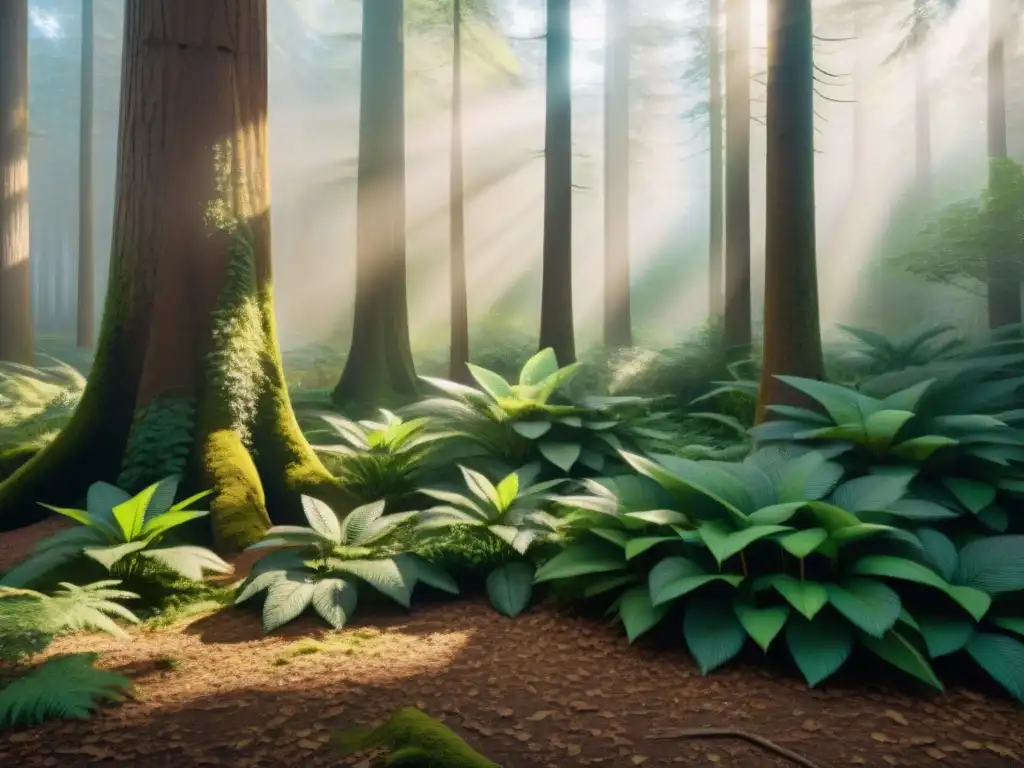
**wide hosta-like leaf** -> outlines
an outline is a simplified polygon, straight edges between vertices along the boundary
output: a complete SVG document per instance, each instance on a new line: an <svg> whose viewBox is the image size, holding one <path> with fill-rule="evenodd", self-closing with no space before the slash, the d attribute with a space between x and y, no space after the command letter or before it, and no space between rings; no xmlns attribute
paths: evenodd
<svg viewBox="0 0 1024 768"><path fill-rule="evenodd" d="M945 688L935 674L924 655L901 632L894 629L889 631L882 639L873 637L865 633L859 636L859 643L884 661L929 685L941 691Z"/></svg>
<svg viewBox="0 0 1024 768"><path fill-rule="evenodd" d="M523 612L530 602L534 580L534 568L530 563L515 562L499 566L490 572L486 581L487 592L491 603L497 611L507 616L514 617Z"/></svg>
<svg viewBox="0 0 1024 768"><path fill-rule="evenodd" d="M580 457L582 448L579 443L543 441L537 444L539 451L544 458L565 472L569 472L573 466Z"/></svg>
<svg viewBox="0 0 1024 768"><path fill-rule="evenodd" d="M219 574L229 574L233 572L233 567L210 550L199 546L184 545L180 546L148 550L144 550L139 554L156 561L187 579L198 581L202 580L206 571Z"/></svg>
<svg viewBox="0 0 1024 768"><path fill-rule="evenodd" d="M748 635L763 651L767 652L771 644L784 627L791 614L791 608L787 605L780 605L761 608L754 605L750 600L738 599L733 604L733 610L738 620Z"/></svg>
<svg viewBox="0 0 1024 768"><path fill-rule="evenodd" d="M838 671L847 660L852 652L854 641L854 633L849 624L840 616L834 612L826 610L819 613L809 621L801 617L793 617L786 626L787 646L794 660L810 687L814 687Z"/></svg>
<svg viewBox="0 0 1024 768"><path fill-rule="evenodd" d="M404 573L395 559L374 559L342 560L331 558L328 562L329 567L337 571L355 576L368 584L376 590L404 607L409 607L415 582Z"/></svg>
<svg viewBox="0 0 1024 768"><path fill-rule="evenodd" d="M850 480L837 487L831 498L832 503L839 507L855 513L872 510L884 510L905 495L912 476L908 474L873 474Z"/></svg>
<svg viewBox="0 0 1024 768"><path fill-rule="evenodd" d="M94 518L99 518L113 521L112 510L117 506L131 499L131 494L109 483L103 481L99 481L90 485L87 492L86 503L88 514Z"/></svg>
<svg viewBox="0 0 1024 768"><path fill-rule="evenodd" d="M683 625L684 636L688 647L696 662L701 673L706 674L726 663L738 654L744 645L747 636L746 632L735 615L728 600L715 599L709 596L700 595L687 604Z"/></svg>
<svg viewBox="0 0 1024 768"><path fill-rule="evenodd" d="M153 517L148 517L146 522L141 532L141 536L147 540L153 540L170 530L193 520L208 516L209 511L189 510L172 510Z"/></svg>
<svg viewBox="0 0 1024 768"><path fill-rule="evenodd" d="M934 571L928 567L907 559L886 555L870 555L857 561L851 569L852 574L885 577L909 581L935 588L947 594L977 620L981 620L991 605L991 598L985 593L971 587L952 586Z"/></svg>
<svg viewBox="0 0 1024 768"><path fill-rule="evenodd" d="M660 606L653 606L648 588L638 586L624 592L619 601L619 615L627 634L628 641L631 643L643 634L647 632L659 623L667 613L668 605Z"/></svg>
<svg viewBox="0 0 1024 768"><path fill-rule="evenodd" d="M824 585L816 582L799 580L786 574L778 574L770 578L770 582L777 592L782 595L791 606L808 620L812 620L817 614L828 602L828 593Z"/></svg>
<svg viewBox="0 0 1024 768"><path fill-rule="evenodd" d="M880 638L894 626L902 609L899 595L893 590L883 583L866 579L850 579L840 584L825 584L829 601L834 608L855 626L870 635Z"/></svg>
<svg viewBox="0 0 1024 768"><path fill-rule="evenodd" d="M922 545L931 563L941 576L947 581L953 581L959 564L959 556L955 544L944 534L932 528L919 528L915 530L915 534Z"/></svg>
<svg viewBox="0 0 1024 768"><path fill-rule="evenodd" d="M338 544L342 544L342 527L334 511L323 501L303 494L300 499L304 514L310 525L317 534Z"/></svg>
<svg viewBox="0 0 1024 768"><path fill-rule="evenodd" d="M44 551L29 557L17 565L0 580L0 586L11 587L28 587L56 569L84 555L82 545L74 543L69 544L50 547Z"/></svg>
<svg viewBox="0 0 1024 768"><path fill-rule="evenodd" d="M976 631L977 624L967 617L954 617L915 612L915 618L917 622L917 628L923 639L929 655L932 659L956 653L964 648Z"/></svg>
<svg viewBox="0 0 1024 768"><path fill-rule="evenodd" d="M369 527L383 515L385 510L385 501L380 500L360 506L351 511L340 523L340 544L354 545L359 543Z"/></svg>
<svg viewBox="0 0 1024 768"><path fill-rule="evenodd" d="M602 541L590 539L571 545L538 568L535 576L534 583L563 579L579 576L625 570L627 563L622 549Z"/></svg>
<svg viewBox="0 0 1024 768"><path fill-rule="evenodd" d="M355 612L358 600L358 591L355 584L338 578L320 579L316 584L310 598L310 603L318 615L335 629L341 629Z"/></svg>
<svg viewBox="0 0 1024 768"><path fill-rule="evenodd" d="M143 549L147 546L147 541L132 541L125 543L111 546L97 547L88 547L83 550L84 555L104 566L107 570L111 570L122 559Z"/></svg>
<svg viewBox="0 0 1024 768"><path fill-rule="evenodd" d="M292 571L273 581L269 586L262 613L262 626L264 633L270 633L301 615L310 604L318 580L309 571Z"/></svg>
<svg viewBox="0 0 1024 768"><path fill-rule="evenodd" d="M417 583L421 583L438 590L454 595L458 595L460 590L456 582L449 574L436 564L414 553L404 553L398 557L400 567L406 570L408 577Z"/></svg>
<svg viewBox="0 0 1024 768"><path fill-rule="evenodd" d="M958 584L977 589L994 596L1015 592L1024 591L1024 535L1007 535L974 540L962 548L959 553L959 566L954 580Z"/></svg>
<svg viewBox="0 0 1024 768"><path fill-rule="evenodd" d="M1017 639L1006 635L979 632L974 634L966 646L966 651L977 664L981 667L998 683L1020 702L1024 702L1024 643Z"/></svg>
<svg viewBox="0 0 1024 768"><path fill-rule="evenodd" d="M791 530L788 526L772 525L756 525L738 530L732 530L727 523L720 521L709 521L701 524L698 528L701 538L716 560L720 564L742 551L753 542L773 535Z"/></svg>

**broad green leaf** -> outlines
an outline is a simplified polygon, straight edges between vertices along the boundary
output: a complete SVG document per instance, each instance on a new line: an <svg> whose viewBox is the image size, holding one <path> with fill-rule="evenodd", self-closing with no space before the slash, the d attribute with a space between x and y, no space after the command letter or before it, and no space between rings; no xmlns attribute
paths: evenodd
<svg viewBox="0 0 1024 768"><path fill-rule="evenodd" d="M806 507L806 501L804 501L775 504L763 507L752 513L747 518L748 522L754 525L777 525L785 523L791 519L795 514Z"/></svg>
<svg viewBox="0 0 1024 768"><path fill-rule="evenodd" d="M951 477L942 477L942 483L965 508L976 514L994 502L996 497L996 488L989 484L965 478Z"/></svg>
<svg viewBox="0 0 1024 768"><path fill-rule="evenodd" d="M51 572L83 555L83 544L71 542L67 544L50 547L43 551L32 555L16 565L13 569L0 578L0 586L15 588L30 586L44 576Z"/></svg>
<svg viewBox="0 0 1024 768"><path fill-rule="evenodd" d="M1024 617L1001 617L992 619L993 623L1000 628L1018 635L1024 636Z"/></svg>
<svg viewBox="0 0 1024 768"><path fill-rule="evenodd" d="M514 617L520 614L529 604L532 594L532 586L534 582L534 568L530 563L514 562L499 566L490 572L486 580L487 593L494 608L505 616Z"/></svg>
<svg viewBox="0 0 1024 768"><path fill-rule="evenodd" d="M868 475L845 482L836 488L831 498L831 503L841 508L855 513L870 510L884 510L891 504L904 496L912 476L903 474L901 475Z"/></svg>
<svg viewBox="0 0 1024 768"><path fill-rule="evenodd" d="M594 597L616 589L620 587L637 583L637 578L632 574L615 574L598 578L588 584L583 593L586 598Z"/></svg>
<svg viewBox="0 0 1024 768"><path fill-rule="evenodd" d="M859 636L859 643L884 661L940 691L944 690L942 683L937 677L928 661L920 651L900 632L894 629L889 631L882 639L875 638L865 633Z"/></svg>
<svg viewBox="0 0 1024 768"><path fill-rule="evenodd" d="M873 446L880 448L888 447L893 441L897 434L907 422L916 415L911 411L901 410L881 410L873 413L864 421L865 433L869 443Z"/></svg>
<svg viewBox="0 0 1024 768"><path fill-rule="evenodd" d="M151 559L174 571L185 578L194 581L202 581L205 572L209 572L221 574L229 574L233 572L233 567L209 549L192 545L173 546L156 549L149 549L140 551L140 555Z"/></svg>
<svg viewBox="0 0 1024 768"><path fill-rule="evenodd" d="M262 591L267 589L277 581L289 578L289 573L307 573L303 571L291 571L282 568L278 569L269 569L250 575L242 585L233 604L238 605L250 599Z"/></svg>
<svg viewBox="0 0 1024 768"><path fill-rule="evenodd" d="M691 577L706 575L706 571L695 562L685 557L671 556L661 560L648 572L648 586L653 602L658 603L658 596L665 587L678 580Z"/></svg>
<svg viewBox="0 0 1024 768"><path fill-rule="evenodd" d="M590 533L623 549L624 549L630 540L630 534L628 531L616 528L595 527L590 529Z"/></svg>
<svg viewBox="0 0 1024 768"><path fill-rule="evenodd" d="M533 583L538 583L584 575L617 571L625 571L627 562L622 550L598 540L590 540L571 545L538 568Z"/></svg>
<svg viewBox="0 0 1024 768"><path fill-rule="evenodd" d="M559 369L545 378L539 387L536 398L538 402L546 403L554 393L570 379L576 373L579 368L579 362L568 365Z"/></svg>
<svg viewBox="0 0 1024 768"><path fill-rule="evenodd" d="M209 511L189 510L172 510L147 520L141 532L141 537L150 541L172 529L186 523L209 515Z"/></svg>
<svg viewBox="0 0 1024 768"><path fill-rule="evenodd" d="M144 520L149 520L172 510L174 498L177 493L180 480L178 476L172 475L162 479L157 483L154 491L147 502L144 513Z"/></svg>
<svg viewBox="0 0 1024 768"><path fill-rule="evenodd" d="M621 597L619 604L619 616L624 626L630 643L651 629L665 617L669 606L653 606L648 589L642 586L637 586L625 592Z"/></svg>
<svg viewBox="0 0 1024 768"><path fill-rule="evenodd" d="M1024 643L1014 638L1002 634L976 632L967 645L965 650L977 664L981 667L998 683L1020 702L1024 702Z"/></svg>
<svg viewBox="0 0 1024 768"><path fill-rule="evenodd" d="M959 564L955 580L957 584L978 589L989 595L1000 595L1024 590L1024 535L1006 535L974 540L963 547L959 554Z"/></svg>
<svg viewBox="0 0 1024 768"><path fill-rule="evenodd" d="M703 586L715 582L723 582L737 588L743 581L743 576L738 574L727 574L715 573L697 575L686 577L681 577L665 585L656 593L652 593L652 603L657 606L665 605L676 599L687 595Z"/></svg>
<svg viewBox="0 0 1024 768"><path fill-rule="evenodd" d="M790 530L788 526L770 525L757 525L735 531L730 530L727 524L720 521L709 521L701 524L698 528L702 539L716 560L720 564L743 550L754 541L782 532Z"/></svg>
<svg viewBox="0 0 1024 768"><path fill-rule="evenodd" d="M797 611L810 621L828 603L828 593L823 585L816 582L798 580L786 574L777 574L770 577L770 583L790 604Z"/></svg>
<svg viewBox="0 0 1024 768"><path fill-rule="evenodd" d="M498 499L498 509L504 511L508 509L516 498L519 492L519 476L513 472L500 481L496 488Z"/></svg>
<svg viewBox="0 0 1024 768"><path fill-rule="evenodd" d="M763 608L758 608L751 601L738 598L733 604L733 610L738 620L752 640L767 654L770 645L785 625L790 615L790 609L788 605L780 605Z"/></svg>
<svg viewBox="0 0 1024 768"><path fill-rule="evenodd" d="M899 535L903 532L890 526L880 524L868 523L859 523L859 524L846 527L835 531L832 535L832 539L836 542L842 544L857 541L877 535L888 534Z"/></svg>
<svg viewBox="0 0 1024 768"><path fill-rule="evenodd" d="M993 505L981 510L978 514L978 519L981 524L990 530L999 533L1005 533L1009 526L1009 517L1005 509L999 506Z"/></svg>
<svg viewBox="0 0 1024 768"><path fill-rule="evenodd" d="M557 358L553 349L549 347L541 350L535 354L524 364L519 376L519 384L523 386L537 386L559 370Z"/></svg>
<svg viewBox="0 0 1024 768"><path fill-rule="evenodd" d="M340 543L347 545L359 545L372 524L384 514L386 501L379 500L374 502L362 505L350 511L340 523Z"/></svg>
<svg viewBox="0 0 1024 768"><path fill-rule="evenodd" d="M928 567L907 559L888 555L869 555L857 561L851 569L851 574L886 577L909 581L933 587L946 593L979 621L984 616L991 604L991 599L984 593L972 588L951 586L934 571Z"/></svg>
<svg viewBox="0 0 1024 768"><path fill-rule="evenodd" d="M392 559L341 560L333 558L328 561L328 565L334 570L355 576L364 581L376 590L406 608L410 605L411 593L415 583L404 574L396 561Z"/></svg>
<svg viewBox="0 0 1024 768"><path fill-rule="evenodd" d="M84 510L69 508L58 507L39 502L39 505L50 510L84 525L91 526L95 523L90 513Z"/></svg>
<svg viewBox="0 0 1024 768"><path fill-rule="evenodd" d="M776 539L783 548L793 556L802 560L815 551L828 537L828 533L822 528L813 528L805 530L778 536Z"/></svg>
<svg viewBox="0 0 1024 768"><path fill-rule="evenodd" d="M689 524L689 520L686 515L674 510L666 509L654 509L648 510L628 512L624 513L624 517L641 521L657 525L685 525Z"/></svg>
<svg viewBox="0 0 1024 768"><path fill-rule="evenodd" d="M746 632L733 612L730 602L724 600L698 596L687 604L684 616L683 631L687 645L697 664L701 674L707 674L726 663L737 655L742 648L746 639Z"/></svg>
<svg viewBox="0 0 1024 768"><path fill-rule="evenodd" d="M951 520L959 517L960 513L936 502L921 499L903 498L888 506L884 514L903 519L921 522L929 522L943 520Z"/></svg>
<svg viewBox="0 0 1024 768"><path fill-rule="evenodd" d="M342 628L356 610L358 595L357 587L353 584L342 579L332 578L326 578L317 582L311 595L310 602L315 611L329 624L336 630Z"/></svg>
<svg viewBox="0 0 1024 768"><path fill-rule="evenodd" d="M877 402L856 391L840 385L809 379L791 376L776 375L777 379L808 396L820 404L837 424L862 423L864 413L869 413L877 408Z"/></svg>
<svg viewBox="0 0 1024 768"><path fill-rule="evenodd" d="M411 553L405 553L401 556L409 565L416 583L423 583L433 588L454 595L458 595L460 590L456 582L444 569L432 562L418 555Z"/></svg>
<svg viewBox="0 0 1024 768"><path fill-rule="evenodd" d="M786 636L787 646L797 666L803 675L809 687L813 687L838 671L850 656L854 643L854 634L849 624L835 612L825 611L818 614L810 621L800 617L794 617L786 624Z"/></svg>
<svg viewBox="0 0 1024 768"><path fill-rule="evenodd" d="M140 536L145 520L147 507L159 487L159 483L155 483L137 494L129 500L118 505L111 511L120 529L124 541L133 541Z"/></svg>
<svg viewBox="0 0 1024 768"><path fill-rule="evenodd" d="M466 363L470 373L484 391L488 394L495 400L502 398L510 398L514 396L512 388L508 382L498 374L471 363Z"/></svg>
<svg viewBox="0 0 1024 768"><path fill-rule="evenodd" d="M901 602L898 594L888 586L880 582L866 579L850 579L840 584L825 584L829 601L833 607L856 627L872 636L880 638L894 626L901 612Z"/></svg>
<svg viewBox="0 0 1024 768"><path fill-rule="evenodd" d="M536 444L543 457L567 473L581 456L581 446L577 443L543 441Z"/></svg>
<svg viewBox="0 0 1024 768"><path fill-rule="evenodd" d="M131 499L131 494L109 483L102 481L91 483L87 492L86 505L89 515L94 518L111 518L112 510L117 506Z"/></svg>
<svg viewBox="0 0 1024 768"><path fill-rule="evenodd" d="M976 624L968 619L936 615L918 614L916 618L919 632L924 640L929 655L932 659L955 653L963 649L974 633Z"/></svg>
<svg viewBox="0 0 1024 768"><path fill-rule="evenodd" d="M817 522L819 526L824 528L830 535L834 535L840 529L860 524L860 518L848 511L831 503L816 501L810 501L805 505Z"/></svg>
<svg viewBox="0 0 1024 768"><path fill-rule="evenodd" d="M321 536L338 544L342 544L342 527L334 511L323 501L303 494L300 498L303 511L311 527Z"/></svg>
<svg viewBox="0 0 1024 768"><path fill-rule="evenodd" d="M725 496L735 496L737 490L742 491L734 477L724 478L710 478L705 471L703 476L699 476L703 469L698 462L672 457L658 457L663 461L672 460L672 468L642 456L621 451L622 458L639 473L652 479L660 485L680 504L685 505L691 503L695 495L703 496L718 503L738 522L746 524L747 514L731 500L727 500ZM730 488L717 488L715 481L717 479L729 484ZM695 476L681 477L679 472L686 472Z"/></svg>
<svg viewBox="0 0 1024 768"><path fill-rule="evenodd" d="M511 428L518 434L530 440L535 440L541 437L550 431L552 427L551 423L547 421L515 421L511 423Z"/></svg>
<svg viewBox="0 0 1024 768"><path fill-rule="evenodd" d="M84 555L104 566L107 570L111 570L115 565L125 557L144 549L147 545L147 541L133 541L116 545L101 547L88 547L83 550Z"/></svg>
<svg viewBox="0 0 1024 768"><path fill-rule="evenodd" d="M627 541L625 547L625 556L628 561L649 550L656 545L667 542L680 542L679 536L651 536L632 538Z"/></svg>
<svg viewBox="0 0 1024 768"><path fill-rule="evenodd" d="M958 445L958 441L952 438L936 435L929 435L911 439L891 447L892 452L897 456L919 462L925 461L942 448Z"/></svg>
<svg viewBox="0 0 1024 768"><path fill-rule="evenodd" d="M500 509L500 499L497 490L487 477L477 471L461 466L459 467L466 485L474 496L481 501Z"/></svg>
<svg viewBox="0 0 1024 768"><path fill-rule="evenodd" d="M959 563L959 557L954 543L944 534L934 529L928 528L918 528L915 533L932 563L945 580L949 582L953 580Z"/></svg>
<svg viewBox="0 0 1024 768"><path fill-rule="evenodd" d="M289 572L285 576L274 581L268 588L262 612L263 633L269 633L288 623L303 613L310 603L317 581L307 572Z"/></svg>

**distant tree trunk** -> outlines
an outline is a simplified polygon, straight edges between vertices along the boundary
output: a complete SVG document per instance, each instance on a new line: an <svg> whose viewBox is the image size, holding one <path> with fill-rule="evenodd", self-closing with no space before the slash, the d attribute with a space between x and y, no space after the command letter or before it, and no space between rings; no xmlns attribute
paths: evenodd
<svg viewBox="0 0 1024 768"><path fill-rule="evenodd" d="M77 310L77 345L82 348L92 348L94 341L94 296L95 268L93 246L93 196L92 189L93 177L92 168L94 76L94 15L93 0L83 0L82 17L79 159Z"/></svg>
<svg viewBox="0 0 1024 768"><path fill-rule="evenodd" d="M326 499L344 513L348 499L311 450L296 423L284 379L273 315L267 163L267 59L266 0L127 0L125 5L124 52L114 228L108 295L94 363L85 393L69 424L55 440L0 485L0 528L12 528L39 518L38 501L66 505L80 502L89 484L101 479L133 491L168 474L183 474L189 487L214 490L208 502L215 544L230 551L255 541L271 521L295 520L298 492Z"/></svg>
<svg viewBox="0 0 1024 768"><path fill-rule="evenodd" d="M768 46L767 130L767 184L765 290L763 361L757 415L759 423L770 417L767 406L779 404L806 404L796 391L775 378L778 374L823 379L824 373L820 336L816 266L814 158L814 90L812 0L775 0L770 4Z"/></svg>
<svg viewBox="0 0 1024 768"><path fill-rule="evenodd" d="M546 100L544 214L540 348L553 348L561 366L576 361L572 292L572 152L570 0L547 0L546 71Z"/></svg>
<svg viewBox="0 0 1024 768"><path fill-rule="evenodd" d="M719 0L708 0L707 42L709 61L709 92L708 96L710 144L709 181L710 206L709 213L709 312L712 318L720 318L724 311L725 298L724 277L724 260L723 137L721 39L721 15Z"/></svg>
<svg viewBox="0 0 1024 768"><path fill-rule="evenodd" d="M611 347L624 347L632 345L630 262L630 16L628 4L617 0L606 0L606 25L604 107L604 215L605 237L604 282L604 344Z"/></svg>
<svg viewBox="0 0 1024 768"><path fill-rule="evenodd" d="M359 150L357 177L357 234L354 320L349 354L332 398L336 405L364 406L414 398L418 387L411 351L408 316L406 270L403 0L375 0L363 3L363 25L361 71Z"/></svg>
<svg viewBox="0 0 1024 768"><path fill-rule="evenodd" d="M450 379L465 382L469 378L467 365L469 360L468 300L465 243L465 209L463 144L462 129L462 63L461 30L462 15L461 0L453 0L453 48L451 138L450 162L450 234L451 260L450 289L451 293L450 346Z"/></svg>
<svg viewBox="0 0 1024 768"><path fill-rule="evenodd" d="M1006 38L1010 17L1008 0L990 0L990 25L988 53L988 151L990 162L990 188L994 190L998 187L997 177L1001 163L1008 158L1006 89ZM993 329L1008 325L1019 324L1022 320L1019 269L1020 253L1013 254L1004 252L1005 244L995 241L988 249L987 270L989 327Z"/></svg>
<svg viewBox="0 0 1024 768"><path fill-rule="evenodd" d="M751 273L750 174L750 25L749 0L727 0L726 37L726 66L725 237L726 246L725 271L724 342L732 358L741 359L749 356L751 343Z"/></svg>
<svg viewBox="0 0 1024 768"><path fill-rule="evenodd" d="M0 195L0 321L0 360L29 364L34 363L34 343L29 252L28 137L28 0L1 0L0 5Z"/></svg>
<svg viewBox="0 0 1024 768"><path fill-rule="evenodd" d="M930 199L932 167L930 87L927 42L930 27L927 20L928 8L928 0L914 0L915 4L913 37L914 41L913 62L914 60L915 116L914 121L916 169L916 193L922 201L926 202Z"/></svg>
<svg viewBox="0 0 1024 768"><path fill-rule="evenodd" d="M853 150L851 154L852 165L851 170L851 199L857 199L863 187L865 156L865 108L864 104L865 88L864 43L862 39L864 32L864 8L860 0L856 0L853 10L853 32L855 51L853 82Z"/></svg>

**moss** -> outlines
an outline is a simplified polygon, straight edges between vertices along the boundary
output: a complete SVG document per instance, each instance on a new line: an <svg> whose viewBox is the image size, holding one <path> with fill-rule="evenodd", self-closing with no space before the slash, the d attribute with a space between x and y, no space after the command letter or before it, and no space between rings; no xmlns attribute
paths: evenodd
<svg viewBox="0 0 1024 768"><path fill-rule="evenodd" d="M222 551L240 550L258 540L269 526L270 521L259 473L249 452L242 443L240 436L230 429L220 429L207 434L201 450L201 477L204 486L215 491L209 506L215 546Z"/></svg>
<svg viewBox="0 0 1024 768"><path fill-rule="evenodd" d="M37 444L25 444L9 448L0 452L0 480L9 476L35 456L41 450L42 446Z"/></svg>
<svg viewBox="0 0 1024 768"><path fill-rule="evenodd" d="M388 766L416 766L420 768L498 768L497 764L489 760L474 750L456 734L441 723L415 708L407 707L398 711L385 723L375 728L335 734L332 742L346 755L364 749L386 747L390 749L390 754L384 764Z"/></svg>

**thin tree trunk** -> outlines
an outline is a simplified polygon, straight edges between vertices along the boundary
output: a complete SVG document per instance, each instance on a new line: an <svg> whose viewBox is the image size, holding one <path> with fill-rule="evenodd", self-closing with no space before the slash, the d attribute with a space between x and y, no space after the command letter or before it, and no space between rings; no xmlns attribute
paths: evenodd
<svg viewBox="0 0 1024 768"><path fill-rule="evenodd" d="M168 474L183 474L188 487L214 490L209 502L214 540L221 549L236 549L258 538L272 519L288 523L298 515L297 493L323 497L343 513L350 502L324 468L298 429L285 385L273 315L267 170L267 75L266 0L127 0L114 226L108 295L94 363L85 393L69 424L56 439L0 486L0 529L32 522L42 501L62 505L80 502L88 485L101 479L133 491Z"/></svg>
<svg viewBox="0 0 1024 768"><path fill-rule="evenodd" d="M79 156L78 239L77 298L77 345L81 348L91 348L94 342L94 282L95 274L93 228L92 158L94 79L94 17L93 0L83 0L82 21Z"/></svg>
<svg viewBox="0 0 1024 768"><path fill-rule="evenodd" d="M462 8L461 0L453 0L453 46L451 139L450 162L450 245L451 249L450 300L450 378L455 381L465 381L469 378L466 364L469 360L468 300L465 236L464 154L462 128L462 50L461 42Z"/></svg>
<svg viewBox="0 0 1024 768"><path fill-rule="evenodd" d="M806 404L797 392L777 379L778 374L818 379L824 378L819 322L815 234L813 34L811 0L773 0L769 16L767 116L767 184L765 294L763 361L757 412L758 423L770 417L768 406L779 404Z"/></svg>
<svg viewBox="0 0 1024 768"><path fill-rule="evenodd" d="M29 251L28 138L28 0L1 0L0 5L0 196L0 321L0 360L29 364L34 363L34 342Z"/></svg>
<svg viewBox="0 0 1024 768"><path fill-rule="evenodd" d="M353 405L357 407L412 399L418 389L409 336L406 269L403 0L375 0L363 3L363 28L361 66L359 153L357 176L357 216L356 289L353 328L349 354L332 398L336 405Z"/></svg>
<svg viewBox="0 0 1024 768"><path fill-rule="evenodd" d="M928 23L925 17L927 0L915 0L915 28L913 32L915 37L914 64L915 114L914 122L915 138L916 182L917 193L920 199L926 203L930 200L932 171L931 120L930 91L928 56Z"/></svg>
<svg viewBox="0 0 1024 768"><path fill-rule="evenodd" d="M726 39L726 119L725 240L726 244L725 277L724 343L732 359L743 359L751 353L751 263L750 184L750 27L749 0L727 0Z"/></svg>
<svg viewBox="0 0 1024 768"><path fill-rule="evenodd" d="M725 300L724 273L724 206L722 80L721 49L721 14L719 0L708 0L707 42L709 61L709 92L708 96L710 149L709 208L709 312L712 318L719 318L723 315Z"/></svg>
<svg viewBox="0 0 1024 768"><path fill-rule="evenodd" d="M858 0L853 11L853 33L855 49L853 83L853 135L852 140L853 150L851 154L852 165L851 170L851 199L857 200L862 189L865 176L865 110L864 99L866 94L865 87L864 43L862 39L864 32L864 9Z"/></svg>
<svg viewBox="0 0 1024 768"><path fill-rule="evenodd" d="M632 344L630 267L630 142L630 16L628 4L617 0L606 0L606 22L604 105L604 216L605 238L604 279L604 344L611 347L626 347Z"/></svg>
<svg viewBox="0 0 1024 768"><path fill-rule="evenodd" d="M546 100L544 214L540 348L553 348L560 364L564 366L575 361L575 350L572 285L572 152L570 0L547 0L546 73Z"/></svg>

